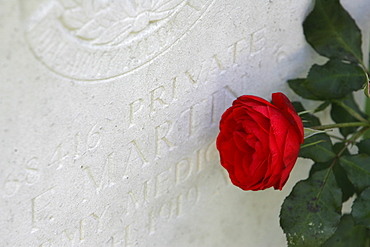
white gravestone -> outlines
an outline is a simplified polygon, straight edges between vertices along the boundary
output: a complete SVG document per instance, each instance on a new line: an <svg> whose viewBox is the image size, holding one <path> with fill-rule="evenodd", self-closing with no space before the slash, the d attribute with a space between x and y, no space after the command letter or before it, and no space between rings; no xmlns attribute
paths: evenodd
<svg viewBox="0 0 370 247"><path fill-rule="evenodd" d="M0 246L285 246L285 238L279 226L278 217L281 203L296 180L307 172L307 165L300 176L296 169L284 191L245 192L231 185L227 175L219 164L214 142L217 135L220 116L236 97L243 94L255 94L268 99L273 91L288 91L285 81L306 72L315 55L304 40L301 24L312 6L311 1L282 0L238 1L193 0L121 1L43 0L0 1Z"/></svg>

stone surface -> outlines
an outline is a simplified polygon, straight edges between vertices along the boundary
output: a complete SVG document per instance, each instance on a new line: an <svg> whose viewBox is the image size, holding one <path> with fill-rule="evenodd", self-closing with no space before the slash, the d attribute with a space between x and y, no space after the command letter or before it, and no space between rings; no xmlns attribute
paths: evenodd
<svg viewBox="0 0 370 247"><path fill-rule="evenodd" d="M255 94L268 99L273 91L288 91L285 80L305 73L316 56L304 40L301 24L312 5L311 1L217 1L213 0L189 1L110 1L44 0L10 1L0 0L0 194L0 246L285 246L285 238L279 226L278 217L281 203L297 179L305 176L309 167L300 162L294 170L292 177L283 191L244 192L230 184L227 175L219 165L214 143L221 114L238 95ZM364 8L354 8L354 13L360 17ZM364 16L359 23L367 25Z"/></svg>

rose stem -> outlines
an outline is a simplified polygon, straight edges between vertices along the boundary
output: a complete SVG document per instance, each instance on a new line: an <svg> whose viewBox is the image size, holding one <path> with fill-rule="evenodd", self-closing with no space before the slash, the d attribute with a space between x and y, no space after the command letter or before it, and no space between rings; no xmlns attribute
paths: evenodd
<svg viewBox="0 0 370 247"><path fill-rule="evenodd" d="M350 114L358 120L362 122L368 122L368 120L367 120L360 115L360 114L355 111L350 107L345 104L344 103L344 102L338 100L334 100L333 102L341 106L342 107Z"/></svg>
<svg viewBox="0 0 370 247"><path fill-rule="evenodd" d="M342 123L334 124L330 124L319 126L309 127L309 128L317 130L321 130L337 128L351 127L366 126L370 126L370 123L368 122L350 122L348 123Z"/></svg>

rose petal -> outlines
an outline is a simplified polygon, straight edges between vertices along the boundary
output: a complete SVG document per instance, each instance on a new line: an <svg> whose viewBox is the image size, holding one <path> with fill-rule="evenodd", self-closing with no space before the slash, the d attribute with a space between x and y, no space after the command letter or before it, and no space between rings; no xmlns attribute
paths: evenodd
<svg viewBox="0 0 370 247"><path fill-rule="evenodd" d="M292 124L296 127L296 130L300 133L300 137L301 143L303 143L304 137L304 133L302 120L301 119L297 114L291 102L290 101L284 94L280 93L273 93L272 96L272 100L273 102L277 107L286 117L286 118L290 120Z"/></svg>
<svg viewBox="0 0 370 247"><path fill-rule="evenodd" d="M237 150L234 154L234 160L238 161L236 162L238 163L234 163L234 173L236 180L240 182L241 183L248 180L248 176L242 164L242 162L244 155L242 152L238 151Z"/></svg>
<svg viewBox="0 0 370 247"><path fill-rule="evenodd" d="M252 159L252 163L250 164L251 176L254 176L256 172L262 169L264 169L260 167L263 165L267 165L265 164L266 156L264 152L263 153L264 147L261 142L262 141L257 141L255 147L255 151L253 154ZM266 170L265 168L264 170Z"/></svg>
<svg viewBox="0 0 370 247"><path fill-rule="evenodd" d="M233 133L235 143L238 149L247 154L253 152L254 146L254 142L256 141L249 142L246 140L251 140L247 137L249 136L245 133L243 133L241 132L237 131ZM250 145L251 144L253 145Z"/></svg>
<svg viewBox="0 0 370 247"><path fill-rule="evenodd" d="M287 97L279 92L273 95L273 105L265 100L255 96L242 96L233 102L233 106L225 111L220 122L220 132L216 141L216 146L220 153L221 164L229 173L230 178L233 184L244 190L260 190L272 187L276 189L282 189L286 182L298 156L300 145L303 140L303 124Z"/></svg>
<svg viewBox="0 0 370 247"><path fill-rule="evenodd" d="M252 107L255 106L265 106L263 107L270 106L268 107L274 106L274 105L267 101L257 96L247 95L243 95L245 96L240 96L238 99L233 102L233 105L247 105Z"/></svg>

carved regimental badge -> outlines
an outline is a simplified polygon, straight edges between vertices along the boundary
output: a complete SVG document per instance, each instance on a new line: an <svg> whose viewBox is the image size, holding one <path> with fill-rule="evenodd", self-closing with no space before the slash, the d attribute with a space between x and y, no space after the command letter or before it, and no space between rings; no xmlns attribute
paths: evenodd
<svg viewBox="0 0 370 247"><path fill-rule="evenodd" d="M35 56L46 66L53 71L66 77L81 80L97 80L106 79L125 74L136 69L154 59L167 50L176 42L196 23L211 4L213 0L106 0L95 1L91 0L48 0L38 4L37 9L32 12L26 31L26 38Z"/></svg>

